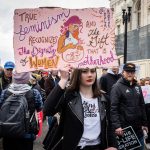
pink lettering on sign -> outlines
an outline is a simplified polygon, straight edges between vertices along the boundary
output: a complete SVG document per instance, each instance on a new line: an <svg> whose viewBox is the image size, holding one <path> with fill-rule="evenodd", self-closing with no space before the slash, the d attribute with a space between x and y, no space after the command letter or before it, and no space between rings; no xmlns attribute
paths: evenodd
<svg viewBox="0 0 150 150"><path fill-rule="evenodd" d="M84 61L80 63L79 63L78 67L80 68L84 68L82 67L90 65L93 66L93 65L98 66L102 66L106 64L112 63L115 59L113 54L111 50L110 52L111 56L110 57L106 57L104 58L101 56L100 56L96 59L95 59L91 56L86 55L88 56L86 56Z"/></svg>

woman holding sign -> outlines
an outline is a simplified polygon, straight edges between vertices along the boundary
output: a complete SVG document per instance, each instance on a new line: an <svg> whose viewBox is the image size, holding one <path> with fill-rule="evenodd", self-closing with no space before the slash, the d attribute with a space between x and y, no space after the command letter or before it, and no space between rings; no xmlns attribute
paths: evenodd
<svg viewBox="0 0 150 150"><path fill-rule="evenodd" d="M69 66L60 71L61 79L57 86L53 90L49 95L45 104L44 109L44 113L47 115L53 115L58 112L62 113L61 114L59 127L57 129L55 134L52 138L50 142L49 149L58 150L105 150L103 149L112 150L118 150L114 148L115 142L113 138L108 141L109 138L106 137L106 128L108 125L106 119L105 99L101 94L97 86L97 80L96 69L88 69L90 68L82 69L73 69ZM72 75L70 81L70 86L66 89L66 85L68 82L71 71Z"/></svg>

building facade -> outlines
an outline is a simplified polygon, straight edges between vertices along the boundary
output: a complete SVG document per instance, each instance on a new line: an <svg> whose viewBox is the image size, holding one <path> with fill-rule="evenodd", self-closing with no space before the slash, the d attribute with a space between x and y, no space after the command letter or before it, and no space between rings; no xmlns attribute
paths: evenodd
<svg viewBox="0 0 150 150"><path fill-rule="evenodd" d="M127 34L127 61L131 61L145 59L150 59L150 0L110 0L110 6L113 10L113 14L115 22L116 28L115 27L116 41L116 50L118 55L122 55L124 51L124 26L122 17L123 13L122 14L122 9L126 8L126 11L130 5L131 7L131 15L130 22L128 22L127 29L128 33Z"/></svg>

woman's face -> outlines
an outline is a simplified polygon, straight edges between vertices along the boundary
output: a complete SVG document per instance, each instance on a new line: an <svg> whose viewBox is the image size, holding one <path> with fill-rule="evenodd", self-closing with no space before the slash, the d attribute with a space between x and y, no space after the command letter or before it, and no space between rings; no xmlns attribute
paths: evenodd
<svg viewBox="0 0 150 150"><path fill-rule="evenodd" d="M79 28L79 24L70 24L69 27L69 31L72 33L77 32Z"/></svg>
<svg viewBox="0 0 150 150"><path fill-rule="evenodd" d="M94 84L96 77L96 69L95 68L91 69L87 68L86 69L82 69L81 74L81 84L80 82L81 86L92 86Z"/></svg>

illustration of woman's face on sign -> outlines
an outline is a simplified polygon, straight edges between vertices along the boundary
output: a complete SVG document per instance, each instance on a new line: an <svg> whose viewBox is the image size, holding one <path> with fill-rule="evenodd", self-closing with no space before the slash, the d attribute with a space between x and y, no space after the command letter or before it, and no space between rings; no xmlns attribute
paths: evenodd
<svg viewBox="0 0 150 150"><path fill-rule="evenodd" d="M80 26L82 26L82 24L81 19L77 16L72 16L64 23L64 27L68 28L68 29L71 33L75 33L73 32L78 31Z"/></svg>
<svg viewBox="0 0 150 150"><path fill-rule="evenodd" d="M78 31L79 27L79 24L69 24L69 30L72 34L73 33L76 31Z"/></svg>
<svg viewBox="0 0 150 150"><path fill-rule="evenodd" d="M81 20L78 16L71 16L68 20L64 22L63 26L61 26L61 31L62 35L59 38L58 42L58 46L57 51L62 54L62 57L63 61L70 63L74 63L80 61L84 56L84 49L80 38L79 37L79 33L81 33L82 25L83 27Z"/></svg>
<svg viewBox="0 0 150 150"><path fill-rule="evenodd" d="M71 33L74 38L78 39L79 31L79 24L70 24L68 28L69 32Z"/></svg>

